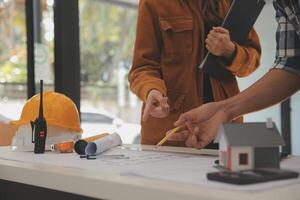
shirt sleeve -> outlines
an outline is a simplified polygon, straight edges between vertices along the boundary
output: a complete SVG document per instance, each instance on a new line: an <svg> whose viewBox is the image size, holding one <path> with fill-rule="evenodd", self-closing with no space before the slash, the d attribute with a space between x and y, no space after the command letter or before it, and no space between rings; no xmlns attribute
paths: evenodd
<svg viewBox="0 0 300 200"><path fill-rule="evenodd" d="M130 85L131 91L137 95L142 101L146 102L148 93L153 89L160 91L164 95L166 95L166 87L164 82L162 78L162 73L160 64L161 38L157 15L156 15L151 6L148 0L140 0L139 5L137 25L137 30L136 37L133 60L133 64L128 77Z"/></svg>
<svg viewBox="0 0 300 200"><path fill-rule="evenodd" d="M235 43L236 48L236 52L232 62L228 63L226 62L222 62L222 64L236 76L241 77L245 77L249 75L253 72L258 68L260 64L261 52L261 48L258 35L254 29L252 29L248 35L248 36L244 44L239 44Z"/></svg>
<svg viewBox="0 0 300 200"><path fill-rule="evenodd" d="M296 74L300 76L300 35L298 30L299 28L299 23L297 13L294 12L297 10L294 4L288 4L284 1L277 0L279 1L274 1L274 7L276 11L276 18L278 25L276 35L276 56L275 61L272 68L277 68L286 70Z"/></svg>
<svg viewBox="0 0 300 200"><path fill-rule="evenodd" d="M288 71L297 75L300 76L300 56L296 56L298 57L277 57L273 65L273 68L282 69Z"/></svg>

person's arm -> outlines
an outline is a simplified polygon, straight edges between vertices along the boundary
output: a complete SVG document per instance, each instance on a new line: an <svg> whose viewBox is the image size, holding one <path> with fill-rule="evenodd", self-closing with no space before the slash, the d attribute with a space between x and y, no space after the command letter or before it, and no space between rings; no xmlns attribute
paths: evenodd
<svg viewBox="0 0 300 200"><path fill-rule="evenodd" d="M133 60L133 64L128 77L130 85L130 89L144 102L146 102L149 92L154 89L160 92L163 96L166 95L166 87L164 82L162 79L162 75L160 63L161 48L162 44L162 40L159 26L158 17L155 11L151 5L151 1L145 0L140 0L139 4L137 24L136 33L136 39L135 43Z"/></svg>
<svg viewBox="0 0 300 200"><path fill-rule="evenodd" d="M283 1L275 1L274 4L276 11L276 16L278 23L279 21L276 37L277 49L276 59L272 69L258 81L240 94L223 101L206 104L181 115L175 126L186 124L188 131L176 134L170 139L175 140L184 140L189 146L197 148L202 148L214 139L221 124L225 122L229 122L233 119L245 114L266 108L280 102L289 97L300 89L300 55L297 50L300 44L300 33L298 23L298 21L290 21L291 13L287 14L286 11L291 7L298 6L293 4L282 5Z"/></svg>
<svg viewBox="0 0 300 200"><path fill-rule="evenodd" d="M185 123L189 131L183 131L175 134L169 140L182 141L186 141L186 145L190 147L201 148L205 147L208 144L216 137L219 127L223 123L229 122L242 115L263 109L279 103L289 97L300 89L300 76L297 75L282 69L272 69L252 86L239 94L223 101L217 102L209 103L185 113L181 115L177 122L175 122L175 126L179 126Z"/></svg>
<svg viewBox="0 0 300 200"><path fill-rule="evenodd" d="M239 94L235 96L224 101L220 102L220 107L222 107L226 113L229 119L233 119L245 114L260 110L274 105L284 100L289 97L300 89L300 78L299 76L285 70L277 69L272 69L258 81L247 89Z"/></svg>
<svg viewBox="0 0 300 200"><path fill-rule="evenodd" d="M169 113L169 106L167 102L166 91L166 87L164 82L162 79L162 75L160 63L162 40L158 20L158 16L148 0L141 0L139 3L139 7L137 24L136 37L133 60L133 64L128 76L131 91L137 95L144 103L144 107L142 119L145 122L151 114L152 117L161 118L166 117Z"/></svg>

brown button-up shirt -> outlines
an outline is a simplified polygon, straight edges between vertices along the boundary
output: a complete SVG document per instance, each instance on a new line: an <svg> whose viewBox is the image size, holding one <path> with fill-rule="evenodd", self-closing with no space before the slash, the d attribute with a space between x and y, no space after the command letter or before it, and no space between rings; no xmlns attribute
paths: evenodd
<svg viewBox="0 0 300 200"><path fill-rule="evenodd" d="M156 144L165 136L165 132L173 127L173 123L177 120L180 114L196 107L202 105L203 93L203 72L197 68L204 58L205 48L205 28L203 19L198 5L200 0L140 0L139 7L136 38L134 53L133 64L129 75L130 89L145 103L149 91L153 89L158 90L169 98L169 103L171 110L168 117L160 119L150 117L146 122L142 122L141 139L142 144ZM239 93L237 82L235 76L243 77L252 73L259 66L261 50L258 36L254 30L252 30L243 44L236 44L236 53L231 63L223 62L225 67L233 74L224 81L220 81L210 77L213 95L215 101L219 101L227 98ZM218 5L220 16L225 17L230 5L230 0L220 0ZM181 144L167 143L169 145L179 145Z"/></svg>

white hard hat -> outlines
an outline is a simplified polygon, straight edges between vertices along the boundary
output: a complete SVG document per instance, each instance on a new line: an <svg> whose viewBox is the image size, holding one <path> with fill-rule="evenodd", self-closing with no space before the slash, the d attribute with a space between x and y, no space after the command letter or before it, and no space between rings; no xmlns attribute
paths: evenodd
<svg viewBox="0 0 300 200"><path fill-rule="evenodd" d="M81 138L81 133L79 132L73 131L73 130L55 126L49 125L47 127L47 132L46 145L45 149L47 150L51 150L51 145L64 142L67 141L76 141ZM30 124L26 124L19 127L12 141L12 150L17 151L33 151L34 149L34 143L32 143L32 128Z"/></svg>

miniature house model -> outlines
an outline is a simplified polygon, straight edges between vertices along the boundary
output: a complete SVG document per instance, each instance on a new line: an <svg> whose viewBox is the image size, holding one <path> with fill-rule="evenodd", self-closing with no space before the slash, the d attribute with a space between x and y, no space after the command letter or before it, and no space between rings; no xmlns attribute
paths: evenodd
<svg viewBox="0 0 300 200"><path fill-rule="evenodd" d="M240 124L232 123L224 124L220 127L216 142L219 142L219 164L225 168L230 171L235 171L259 168L268 167L279 168L280 158L279 147L285 144L275 125L273 122L267 124L262 122L263 123L248 123Z"/></svg>

